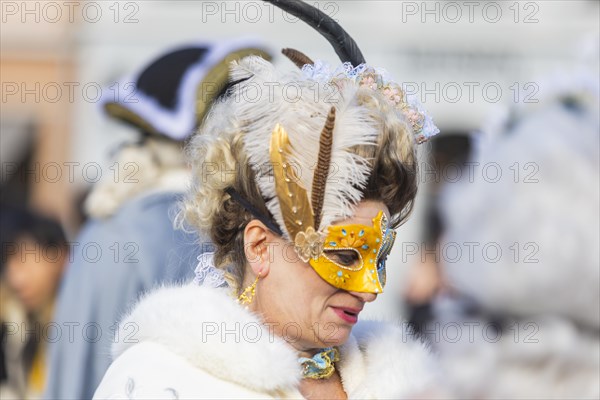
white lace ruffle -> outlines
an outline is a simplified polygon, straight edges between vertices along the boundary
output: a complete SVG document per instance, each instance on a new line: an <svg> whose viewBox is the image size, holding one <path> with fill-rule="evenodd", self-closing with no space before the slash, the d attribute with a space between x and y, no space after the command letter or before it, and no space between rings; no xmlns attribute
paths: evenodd
<svg viewBox="0 0 600 400"><path fill-rule="evenodd" d="M214 264L214 252L207 252L198 256L197 258L199 262L195 270L194 284L206 286L215 287L219 287L227 285L224 275L224 271L217 268Z"/></svg>

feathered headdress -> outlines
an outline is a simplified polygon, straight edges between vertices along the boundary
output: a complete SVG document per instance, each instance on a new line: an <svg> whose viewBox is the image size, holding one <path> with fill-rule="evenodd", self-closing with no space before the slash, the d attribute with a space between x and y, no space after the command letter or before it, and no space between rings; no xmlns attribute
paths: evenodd
<svg viewBox="0 0 600 400"><path fill-rule="evenodd" d="M387 79L382 71L368 66L356 43L339 24L319 10L299 0L265 0L308 23L327 39L343 62L342 66L334 70L319 61L315 62L298 50L283 48L283 53L302 69L302 76L280 76L270 63L257 57L250 57L233 64L230 79L239 82L234 91L237 120L249 122L245 125L244 145L257 178L257 183L269 209L285 236L292 241L308 242L314 249L311 254L317 254L321 246L309 237L316 238L314 233L338 219L350 217L353 213L353 206L359 202L372 170L367 160L349 150L358 145L375 146L381 131L370 122L369 110L353 103L357 91L365 88L380 91L390 104L404 114L407 123L412 129L419 144L439 132L415 100L408 98L400 86ZM228 192L240 200L230 188Z"/></svg>
<svg viewBox="0 0 600 400"><path fill-rule="evenodd" d="M367 65L357 44L336 22L315 8L297 0L274 0L269 2L308 23L329 40L342 61L342 65L334 69L293 49L282 51L301 69L287 74L280 74L272 64L259 57L248 57L231 64L230 77L233 84L223 99L212 110L191 146L195 169L202 173L196 177L190 205L186 209L190 220L201 229L209 225L213 239L218 246L216 262L235 261L238 254L234 254L241 230L247 221L247 215L236 216L239 204L272 231L292 243L299 258L310 265L329 284L347 291L381 293L385 280L385 262L395 238L393 227L406 216L416 192L415 142L420 143L439 131L416 101L408 97L399 85L390 80L382 70ZM353 217L359 203L366 198L382 201L389 210L389 216L383 205L370 224L338 224Z"/></svg>

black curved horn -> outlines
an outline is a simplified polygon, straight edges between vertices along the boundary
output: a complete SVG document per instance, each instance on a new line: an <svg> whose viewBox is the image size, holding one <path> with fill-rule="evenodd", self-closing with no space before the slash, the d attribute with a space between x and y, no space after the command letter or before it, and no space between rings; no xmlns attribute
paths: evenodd
<svg viewBox="0 0 600 400"><path fill-rule="evenodd" d="M316 30L330 42L342 62L349 62L354 66L361 64L366 62L364 57L357 44L347 32L335 21L323 12L312 6L300 0L263 0L274 5L286 12L295 16L303 21Z"/></svg>

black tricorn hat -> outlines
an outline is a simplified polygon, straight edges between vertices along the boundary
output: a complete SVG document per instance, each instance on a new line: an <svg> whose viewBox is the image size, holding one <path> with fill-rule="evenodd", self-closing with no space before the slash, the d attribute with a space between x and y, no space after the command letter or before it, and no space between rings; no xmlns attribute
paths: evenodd
<svg viewBox="0 0 600 400"><path fill-rule="evenodd" d="M153 61L136 74L128 76L118 82L118 90L106 90L99 104L108 115L134 126L146 134L157 135L178 141L185 140L196 130L207 113L213 101L226 91L229 85L229 62L253 55L257 55L268 60L272 58L270 53L260 41L251 39L232 40L185 45L173 48Z"/></svg>

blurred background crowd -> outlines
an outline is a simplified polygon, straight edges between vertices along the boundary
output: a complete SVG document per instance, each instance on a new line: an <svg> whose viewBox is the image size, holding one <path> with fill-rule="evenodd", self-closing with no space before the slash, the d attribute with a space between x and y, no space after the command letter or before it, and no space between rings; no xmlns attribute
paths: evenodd
<svg viewBox="0 0 600 400"><path fill-rule="evenodd" d="M441 129L441 134L419 150L420 188L412 218L400 228L389 262L386 292L364 311L370 317L409 322L440 356L444 379L423 397L498 398L596 398L600 397L599 110L600 5L595 1L423 1L311 1L343 25L368 54L369 64L383 67L411 93L416 94ZM327 43L297 20L260 1L80 1L1 1L0 229L2 246L0 392L3 398L90 398L109 364L109 348L114 338L117 319L142 292L158 284L192 279L197 257L211 246L203 237L172 229L173 211L189 177L182 148L209 110L211 101L227 89L227 62L254 53L270 58L283 70L296 68L279 51L283 46L301 49L315 59L337 62Z"/></svg>

